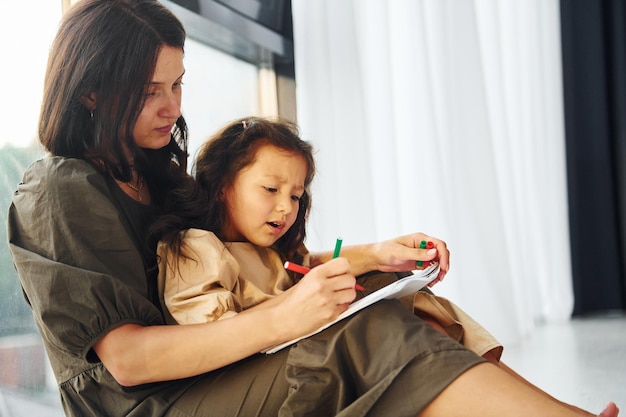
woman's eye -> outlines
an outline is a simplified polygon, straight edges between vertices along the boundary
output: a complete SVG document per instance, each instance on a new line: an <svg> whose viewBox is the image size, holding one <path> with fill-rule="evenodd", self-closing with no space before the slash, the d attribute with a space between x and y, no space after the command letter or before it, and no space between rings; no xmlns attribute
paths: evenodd
<svg viewBox="0 0 626 417"><path fill-rule="evenodd" d="M268 192L273 193L277 192L277 188L271 187L264 187Z"/></svg>

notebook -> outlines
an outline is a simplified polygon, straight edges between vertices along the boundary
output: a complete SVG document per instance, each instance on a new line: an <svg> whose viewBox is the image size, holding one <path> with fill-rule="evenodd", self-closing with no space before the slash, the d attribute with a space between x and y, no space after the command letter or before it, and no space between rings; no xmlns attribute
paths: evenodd
<svg viewBox="0 0 626 417"><path fill-rule="evenodd" d="M360 299L353 302L346 311L345 311L334 320L324 325L312 332L308 334L286 342L268 348L262 351L262 353L271 354L295 343L300 340L311 336L350 316L355 313L372 304L383 299L399 298L417 292L437 277L440 269L439 264L435 262L424 269L415 271L410 275L400 279Z"/></svg>

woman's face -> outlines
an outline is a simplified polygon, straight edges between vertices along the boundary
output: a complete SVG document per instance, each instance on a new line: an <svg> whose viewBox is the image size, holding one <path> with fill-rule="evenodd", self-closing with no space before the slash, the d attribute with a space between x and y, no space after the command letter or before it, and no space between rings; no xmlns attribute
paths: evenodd
<svg viewBox="0 0 626 417"><path fill-rule="evenodd" d="M172 128L181 114L182 78L184 73L183 58L183 51L179 48L164 46L159 53L153 77L150 84L144 106L134 127L133 134L136 143L139 147L151 149L159 149L167 145L170 141Z"/></svg>
<svg viewBox="0 0 626 417"><path fill-rule="evenodd" d="M236 175L233 185L223 190L227 212L227 225L224 231L224 236L227 241L246 241L262 247L269 247L285 234L296 221L299 208L299 201L305 190L305 182L307 171L307 161L300 155L269 145L263 145L256 151L255 160Z"/></svg>

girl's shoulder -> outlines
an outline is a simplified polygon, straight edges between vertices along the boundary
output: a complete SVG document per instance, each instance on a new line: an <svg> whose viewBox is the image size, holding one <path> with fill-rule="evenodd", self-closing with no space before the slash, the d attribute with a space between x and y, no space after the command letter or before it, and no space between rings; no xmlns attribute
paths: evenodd
<svg viewBox="0 0 626 417"><path fill-rule="evenodd" d="M184 239L193 240L197 239L202 240L207 240L221 242L213 232L207 230L195 228L191 228L181 232Z"/></svg>
<svg viewBox="0 0 626 417"><path fill-rule="evenodd" d="M221 251L225 248L224 244L213 232L201 229L191 228L181 232L183 246L197 250L216 250Z"/></svg>
<svg viewBox="0 0 626 417"><path fill-rule="evenodd" d="M191 261L203 263L206 260L213 260L221 258L225 256L229 259L230 255L223 242L212 232L206 230L191 228L180 232L181 239L180 246L180 252L175 250L167 243L163 241L159 241L157 247L157 253L160 258L174 263Z"/></svg>

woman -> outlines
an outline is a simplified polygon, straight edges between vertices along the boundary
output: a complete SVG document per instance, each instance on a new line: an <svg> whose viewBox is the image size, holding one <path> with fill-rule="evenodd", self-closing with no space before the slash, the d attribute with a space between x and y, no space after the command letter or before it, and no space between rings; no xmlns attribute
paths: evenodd
<svg viewBox="0 0 626 417"><path fill-rule="evenodd" d="M344 248L342 258L324 263L331 254L317 255L309 278L278 297L225 321L194 325L165 325L157 294L155 244L147 240L147 226L162 210L167 191L186 177L186 127L180 111L185 31L179 21L156 0L82 0L64 17L51 50L46 77L39 129L40 140L51 155L27 168L9 211L9 242L27 301L31 305L58 383L65 412L68 416L103 415L199 416L258 415L298 414L299 393L316 391L310 383L305 391L289 385L283 373L312 375L304 348L341 334L344 341L355 340L364 327L392 345L352 345L346 358L331 354L330 359L355 364L351 377L341 375L341 386L351 388L338 398L339 415L460 415L577 415L555 402L547 400L424 323L393 302L379 303L299 346L273 355L257 354L262 348L302 335L339 315L354 298L355 275L374 269L409 270L416 260L439 260L444 275L449 265L445 243L418 233L382 243ZM424 363L416 354L388 355L403 336L426 347L430 360ZM413 248L424 237L436 243L436 254ZM368 364L359 359L359 355L374 355ZM409 389L408 402L397 395ZM612 408L604 415L613 416L618 412ZM483 394L489 394L492 401L482 401Z"/></svg>

